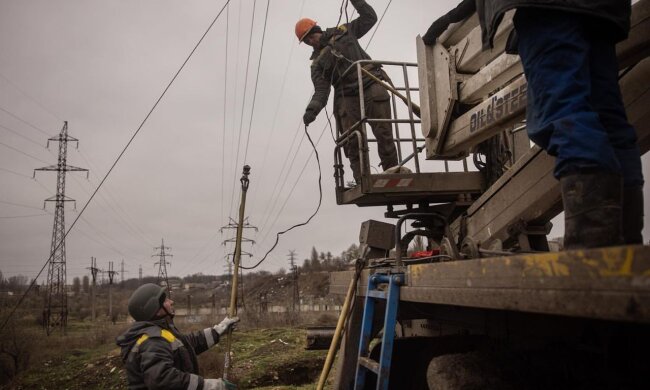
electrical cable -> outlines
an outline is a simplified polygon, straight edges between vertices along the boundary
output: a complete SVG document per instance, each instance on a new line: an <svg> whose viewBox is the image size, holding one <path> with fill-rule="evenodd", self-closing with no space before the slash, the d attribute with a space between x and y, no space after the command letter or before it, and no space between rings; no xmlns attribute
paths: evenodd
<svg viewBox="0 0 650 390"><path fill-rule="evenodd" d="M240 268L248 270L254 269L258 267L261 263L265 261L267 257L275 248L278 245L280 236L298 227L304 226L308 224L318 212L321 206L322 202L322 182L321 184L322 175L319 156L316 146L313 141L308 131L308 127L309 126L305 125L305 133L312 147L315 154L319 173L318 180L319 195L319 199L318 204L316 209L313 213L306 221L292 226L287 229L276 234L276 239L274 244L266 253L261 260L251 267L240 265Z"/></svg>
<svg viewBox="0 0 650 390"><path fill-rule="evenodd" d="M118 156L101 181L98 186L83 207L66 232L61 240L53 250L45 263L37 275L16 304L0 327L0 332L4 329L11 318L17 309L22 303L29 292L35 284L38 278L47 266L56 252L65 240L74 227L97 193L109 176L128 148L140 131L157 106L197 49L220 16L230 0L226 0L226 2L189 54L156 101Z"/></svg>
<svg viewBox="0 0 650 390"><path fill-rule="evenodd" d="M46 112L59 121L61 122L65 121L58 116L50 110L40 103L38 101L28 94L17 85L8 78L1 73L0 72L0 77L4 79L24 96L26 97L38 106L44 111Z"/></svg>
<svg viewBox="0 0 650 390"><path fill-rule="evenodd" d="M2 145L8 148L26 156L45 164L49 164L49 162L47 162L39 158L29 154L21 150L11 146L2 142L0 142L0 145Z"/></svg>
<svg viewBox="0 0 650 390"><path fill-rule="evenodd" d="M224 76L223 99L223 124L221 150L221 183L220 219L218 220L222 221L224 216L224 198L225 166L225 154L226 132L226 123L227 101L228 68L228 54L229 32L229 4L226 11L226 23L225 46Z"/></svg>
<svg viewBox="0 0 650 390"><path fill-rule="evenodd" d="M41 216L45 216L49 214L45 213L42 213L40 214L25 215L17 216L0 216L0 219L12 219L27 218Z"/></svg>
<svg viewBox="0 0 650 390"><path fill-rule="evenodd" d="M370 37L365 49L367 50L368 47L370 43L373 39L380 25L383 20L388 8L392 2L392 0L389 0L389 1L380 18L375 29Z"/></svg>
<svg viewBox="0 0 650 390"><path fill-rule="evenodd" d="M318 207L316 211L307 221L304 225L306 225L313 217L317 213L319 208L322 201L322 197L321 178L322 174L320 168L320 163L317 150L307 130L307 127L305 127L305 132L316 154L319 170L319 186L320 196L319 203ZM290 228L282 232L276 234L276 241L272 247L256 265L250 268L243 268L246 269L253 269L260 265L264 261L268 255L277 245L279 241L279 236L292 229L299 226L304 226L302 225L295 225ZM375 31L377 31L392 1L393 0L389 0L389 1L380 19L377 24ZM306 163L293 186L287 199L288 200L303 172L306 166ZM330 131L333 136L333 130L331 125L330 116L328 114L328 122L330 127ZM367 43L366 48L368 48L374 37L374 32ZM346 5L346 22L350 23L349 22L347 12L347 3ZM339 16L339 22L343 11L341 8L341 12ZM278 217L284 208L284 204L279 214ZM276 223L274 222L271 226L272 226ZM324 127L323 131L326 129ZM285 204L287 203L285 200ZM348 0L341 0L346 1Z"/></svg>
<svg viewBox="0 0 650 390"><path fill-rule="evenodd" d="M293 57L294 50L297 46L294 42L294 38L290 36L290 50L283 75L279 94L270 129L267 140L272 140L276 129L277 117L283 102L282 98L284 94L287 76L289 71L291 62ZM264 153L260 167L259 177L266 178L265 172L266 162L270 148L264 148ZM302 0L298 15L301 15L304 8L305 0ZM295 139L300 130L300 123L296 131L292 143L292 147ZM257 193L255 191L252 196L255 197ZM277 183L278 179L274 182Z"/></svg>
<svg viewBox="0 0 650 390"><path fill-rule="evenodd" d="M255 12L256 4L257 0L253 0L253 7L250 30L249 41L247 56L246 66L244 78L244 84L242 100L241 111L238 136L236 156L235 160L235 164L239 164L239 158L241 142L241 136L243 123L244 109L246 97L247 86L248 78L248 74L250 59L250 55L252 44L253 31L255 16ZM233 189L231 197L231 202L229 215L232 214L232 209L234 201L235 188L235 184L237 179L237 171L233 170L235 173L233 176Z"/></svg>
<svg viewBox="0 0 650 390"><path fill-rule="evenodd" d="M249 122L248 131L244 156L243 162L246 163L247 159L247 155L250 141L250 136L255 108L256 97L260 71L263 53L264 44L267 24L269 8L270 8L270 0L267 0L267 4L261 42L260 53L258 61L258 65L256 74L255 85L254 89L251 109L251 113Z"/></svg>
<svg viewBox="0 0 650 390"><path fill-rule="evenodd" d="M3 125L0 125L0 127L34 144L45 149L46 149L46 147L34 140L18 132L17 131Z"/></svg>
<svg viewBox="0 0 650 390"><path fill-rule="evenodd" d="M0 111L2 111L6 113L12 117L16 119L34 129L40 132L49 137L53 136L52 135L47 133L46 131L34 125L20 117L14 114L1 106L0 107Z"/></svg>

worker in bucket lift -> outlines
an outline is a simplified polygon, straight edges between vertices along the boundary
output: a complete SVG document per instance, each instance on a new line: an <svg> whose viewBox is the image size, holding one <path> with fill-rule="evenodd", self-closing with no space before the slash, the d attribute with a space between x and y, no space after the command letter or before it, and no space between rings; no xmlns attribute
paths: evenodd
<svg viewBox="0 0 650 390"><path fill-rule="evenodd" d="M631 4L628 0L465 0L458 7L434 22L422 39L431 46L450 23L458 22L477 12L482 30L483 49L491 49L496 30L506 11L516 9L514 17L514 30L508 38L506 52L519 53L527 81L527 130L530 139L556 158L554 175L560 182L565 214L564 248L571 249L642 243L643 213L643 177L636 132L627 119L618 82L618 67L615 44L627 37L630 26Z"/></svg>
<svg viewBox="0 0 650 390"><path fill-rule="evenodd" d="M341 77L354 61L372 59L361 47L357 39L364 36L377 21L377 16L373 8L363 0L350 0L359 15L355 20L337 27L324 30L313 20L306 18L301 19L296 23L295 32L299 42L304 42L313 48L311 70L311 76L315 91L306 108L303 118L305 125L312 123L328 101L331 86L335 86L334 107L334 116L340 133L348 130L361 119L359 96L359 85L356 71L352 71ZM374 119L391 119L390 98L388 92L368 76L364 74L363 83L364 105L367 117ZM389 123L370 123L371 128L376 139L382 168L386 170L398 164L396 149ZM360 184L361 177L359 149L356 137L352 137L344 147L344 151L349 160L355 181ZM381 79L388 80L380 65L364 65L365 69Z"/></svg>
<svg viewBox="0 0 650 390"><path fill-rule="evenodd" d="M128 301L128 313L137 321L123 334L117 338L116 342L121 348L121 355L126 368L129 389L228 390L237 388L234 384L222 379L207 379L198 375L198 364L196 356L218 343L220 336L232 328L239 321L238 317L226 318L214 327L187 334L181 334L173 323L174 313L173 301L165 294L165 289L155 284L144 284L135 290Z"/></svg>

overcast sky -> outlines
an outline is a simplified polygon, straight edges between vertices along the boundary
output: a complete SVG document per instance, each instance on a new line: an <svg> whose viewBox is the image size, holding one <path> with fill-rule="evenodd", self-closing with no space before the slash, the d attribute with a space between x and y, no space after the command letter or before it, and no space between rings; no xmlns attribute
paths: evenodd
<svg viewBox="0 0 650 390"><path fill-rule="evenodd" d="M127 277L137 277L140 265L145 275L156 275L154 249L164 239L171 252L169 274L182 276L193 273L215 274L224 272L224 255L233 249L220 243L231 235L218 233L230 216L236 218L239 196L239 179L244 162L252 166L246 216L261 231L245 233L258 243L243 248L258 259L272 244L276 232L303 221L312 213L318 201L317 168L299 123L313 88L309 76L309 47L297 44L293 30L297 18L308 16L324 27L334 26L339 16L339 1L271 0L263 48L261 43L267 0L232 1L213 27L112 172L67 239L68 280L86 274L92 255L100 268L107 269L110 260L118 272L123 259ZM47 137L56 135L68 120L70 135L79 139L79 148L69 144L68 164L90 169L89 179L82 173L68 173L66 195L77 200L76 212L70 203L66 209L66 227L70 225L180 66L226 1L130 0L0 0L0 269L6 277L19 274L34 278L49 256L53 221L53 202L43 211L43 200L55 194L56 173L40 172L32 179L33 169L56 164L57 143L45 149ZM276 270L287 265L288 250L295 249L300 260L309 256L311 247L338 254L357 240L360 222L371 218L381 220L385 209L336 206L332 173L333 144L323 112L310 129L320 152L323 174L323 206L309 225L282 236L280 244L261 269ZM367 51L375 59L415 62L415 37L426 30L433 21L458 1L400 0L371 0L379 16L388 9ZM361 40L363 46L369 43L371 32ZM371 158L378 163L374 149Z"/></svg>

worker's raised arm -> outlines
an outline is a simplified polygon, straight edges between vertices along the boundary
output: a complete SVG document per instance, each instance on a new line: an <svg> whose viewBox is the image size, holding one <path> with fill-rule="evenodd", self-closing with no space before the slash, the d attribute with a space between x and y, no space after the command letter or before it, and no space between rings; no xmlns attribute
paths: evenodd
<svg viewBox="0 0 650 390"><path fill-rule="evenodd" d="M352 4L359 14L359 17L355 19L348 24L348 29L355 37L360 38L362 37L374 26L377 21L377 15L374 9L364 0L351 0Z"/></svg>
<svg viewBox="0 0 650 390"><path fill-rule="evenodd" d="M476 4L475 0L463 0L458 6L450 11L446 14L434 21L422 38L425 44L429 45L433 45L441 34L447 29L450 24L459 22L471 16L476 10Z"/></svg>

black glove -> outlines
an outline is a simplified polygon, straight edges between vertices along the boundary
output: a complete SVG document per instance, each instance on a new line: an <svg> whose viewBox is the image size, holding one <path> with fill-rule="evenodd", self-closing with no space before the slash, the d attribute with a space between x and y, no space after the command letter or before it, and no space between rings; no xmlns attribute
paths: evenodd
<svg viewBox="0 0 650 390"><path fill-rule="evenodd" d="M436 20L429 28L422 38L426 45L434 45L437 39L448 27L450 23L448 15L444 15Z"/></svg>
<svg viewBox="0 0 650 390"><path fill-rule="evenodd" d="M316 114L315 114L310 110L306 110L303 116L303 121L306 126L307 126L313 122L316 118Z"/></svg>
<svg viewBox="0 0 650 390"><path fill-rule="evenodd" d="M450 11L445 15L436 20L430 27L422 38L425 44L430 45L434 44L439 36L447 29L450 24L459 22L471 16L476 10L476 5L475 0L463 0L458 6Z"/></svg>

